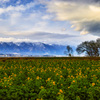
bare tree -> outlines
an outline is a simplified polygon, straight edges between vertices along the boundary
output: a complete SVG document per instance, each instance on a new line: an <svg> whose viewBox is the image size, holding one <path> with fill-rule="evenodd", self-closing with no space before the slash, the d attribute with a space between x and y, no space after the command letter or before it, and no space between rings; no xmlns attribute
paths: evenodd
<svg viewBox="0 0 100 100"><path fill-rule="evenodd" d="M98 44L94 41L93 40L89 42L87 41L83 42L79 45L77 46L76 50L78 54L80 54L84 52L86 52L86 55L91 57L96 56L94 57L99 56L99 53Z"/></svg>
<svg viewBox="0 0 100 100"><path fill-rule="evenodd" d="M71 57L73 52L73 50L68 44L66 48L67 50L68 51L64 51L64 55L65 54Z"/></svg>
<svg viewBox="0 0 100 100"><path fill-rule="evenodd" d="M99 53L100 55L100 39L99 37L96 41L98 47Z"/></svg>

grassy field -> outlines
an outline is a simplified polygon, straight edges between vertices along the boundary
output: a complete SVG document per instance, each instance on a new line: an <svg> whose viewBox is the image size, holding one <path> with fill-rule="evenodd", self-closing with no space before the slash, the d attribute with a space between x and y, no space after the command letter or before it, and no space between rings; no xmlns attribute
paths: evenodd
<svg viewBox="0 0 100 100"><path fill-rule="evenodd" d="M100 58L98 57L24 57L14 58L16 57L9 58L11 57L7 57L5 58L0 58L0 100L100 100Z"/></svg>

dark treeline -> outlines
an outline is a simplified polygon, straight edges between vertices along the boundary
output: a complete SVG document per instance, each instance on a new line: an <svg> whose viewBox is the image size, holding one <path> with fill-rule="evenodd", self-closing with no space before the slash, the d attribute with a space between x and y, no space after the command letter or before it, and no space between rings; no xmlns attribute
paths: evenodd
<svg viewBox="0 0 100 100"><path fill-rule="evenodd" d="M100 39L99 37L96 41L92 40L91 41L87 41L83 42L77 46L76 51L79 55L85 52L86 56L91 57L99 57L100 53ZM73 50L68 44L66 48L68 50L64 52L65 54L71 57L73 53Z"/></svg>

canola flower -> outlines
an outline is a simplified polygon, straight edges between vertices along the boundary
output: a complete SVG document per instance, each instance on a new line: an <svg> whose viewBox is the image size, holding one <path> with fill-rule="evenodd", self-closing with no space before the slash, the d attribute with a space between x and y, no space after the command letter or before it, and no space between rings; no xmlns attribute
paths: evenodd
<svg viewBox="0 0 100 100"><path fill-rule="evenodd" d="M75 80L72 81L75 82Z"/></svg>
<svg viewBox="0 0 100 100"><path fill-rule="evenodd" d="M35 99L38 100L43 100L43 98L39 99Z"/></svg>
<svg viewBox="0 0 100 100"><path fill-rule="evenodd" d="M48 82L50 79L52 78L48 78Z"/></svg>
<svg viewBox="0 0 100 100"><path fill-rule="evenodd" d="M63 85L62 83L61 86Z"/></svg>
<svg viewBox="0 0 100 100"><path fill-rule="evenodd" d="M68 89L70 88L69 86Z"/></svg>
<svg viewBox="0 0 100 100"><path fill-rule="evenodd" d="M41 89L45 87L41 86Z"/></svg>
<svg viewBox="0 0 100 100"><path fill-rule="evenodd" d="M53 85L55 85L55 82L53 82Z"/></svg>
<svg viewBox="0 0 100 100"><path fill-rule="evenodd" d="M48 80L49 82L51 78L48 78L46 81L47 82Z"/></svg>
<svg viewBox="0 0 100 100"><path fill-rule="evenodd" d="M36 79L37 79L38 81L39 77L38 75Z"/></svg>
<svg viewBox="0 0 100 100"><path fill-rule="evenodd" d="M57 69L55 66L55 69L53 64L54 63L49 64L50 67L48 67L48 65L49 61L44 63L46 63L46 65L44 64L45 65L41 65L43 67L39 68L37 68L41 66L39 65L42 63L40 62L34 63L36 64L35 66L37 67L31 68L31 65L28 66L23 68L21 65L20 67L22 67L22 69L19 70L18 73L22 73L24 72L23 69L27 69L27 72L29 75L30 76L30 74L33 74L32 78L33 77L34 79L34 73L35 75L35 77L37 80L42 79L45 81L45 80L43 76L45 76L46 80L47 79L46 82L47 80L49 84L49 82L53 84L53 85L57 85L55 83L59 84L61 88L64 88L65 84L63 87L63 81L68 79L70 81L68 81L69 83L68 84L72 83L76 83L76 81L78 85L78 80L80 83L80 80L83 80L81 79L85 80L86 78L86 82L87 82L87 77L91 78L92 80L93 78L93 83L91 83L91 85L96 87L95 84L99 84L100 83L98 78L98 74L100 71L100 67L94 66L97 68L91 68L91 70L88 66L86 69L85 65L79 68L80 67L75 68L69 64L69 65L65 63L66 61L67 60L62 60L62 62L64 61L63 65L61 66L60 67L58 63L57 65ZM9 76L8 72L9 72L11 72L8 69L9 69L11 68L6 69L6 73L4 71L4 75L1 80L0 80L4 88L5 86L5 88L9 87L11 83L11 85L13 84L8 81L12 81L16 76L17 78L18 75L14 73L14 72L17 67L18 69L18 65L17 64L13 66L12 64L12 66L11 73L12 72ZM67 77L64 76L66 72L65 73L61 73L63 72L62 69L66 70L68 74ZM38 86L42 89L45 88L41 85L43 85L41 81L41 84ZM47 78L46 73L47 75L50 71L50 76L51 77ZM60 89L58 94L59 94L63 93L62 89ZM60 78L57 77L57 78L57 81L55 80L56 78L53 77L55 77L58 76L56 75L60 75L59 76ZM86 86L89 86L87 85L82 87L84 88L83 89L87 90L85 89L87 89ZM67 86L67 88L70 92L70 86ZM31 80L30 77L28 77L26 78L29 80ZM76 72L74 73L73 74L73 69ZM98 90L99 90L99 87L95 88ZM89 77L88 72L90 72L90 75ZM78 67L81 64L77 64ZM44 71L45 71L45 73L40 73ZM41 78L38 76L37 75L40 75L41 77ZM59 60L56 60L56 62L53 62L55 63ZM92 71L94 74L94 76L92 73L91 75ZM7 84L9 84L9 86L7 85L6 84L7 81ZM38 99L36 100L40 100L42 99ZM72 64L75 62L71 63L73 62L70 63ZM3 68L2 68L3 70L5 69ZM94 73L95 70L96 73ZM52 77L52 81L51 78L49 78ZM55 72L55 74L54 73L52 72ZM67 85L67 80L66 83ZM99 63L98 65L100 65ZM13 69L14 67L15 69ZM7 73L7 71L7 69L8 71ZM15 77L13 77L14 75ZM82 79L84 78L85 78L85 79ZM49 68L46 68L47 67ZM38 74L37 73L38 71ZM96 82L98 83L95 83Z"/></svg>
<svg viewBox="0 0 100 100"><path fill-rule="evenodd" d="M31 77L26 78L29 80L30 78Z"/></svg>
<svg viewBox="0 0 100 100"><path fill-rule="evenodd" d="M63 93L62 89L60 89L59 92L62 93Z"/></svg>
<svg viewBox="0 0 100 100"><path fill-rule="evenodd" d="M96 81L99 82L99 80Z"/></svg>
<svg viewBox="0 0 100 100"><path fill-rule="evenodd" d="M83 87L86 88L86 86Z"/></svg>
<svg viewBox="0 0 100 100"><path fill-rule="evenodd" d="M57 72L56 76L59 75Z"/></svg>
<svg viewBox="0 0 100 100"><path fill-rule="evenodd" d="M62 75L59 77L64 77Z"/></svg>
<svg viewBox="0 0 100 100"><path fill-rule="evenodd" d="M63 93L62 89L60 89L58 93L59 94Z"/></svg>
<svg viewBox="0 0 100 100"><path fill-rule="evenodd" d="M96 85L94 84L96 83L92 83L92 86Z"/></svg>

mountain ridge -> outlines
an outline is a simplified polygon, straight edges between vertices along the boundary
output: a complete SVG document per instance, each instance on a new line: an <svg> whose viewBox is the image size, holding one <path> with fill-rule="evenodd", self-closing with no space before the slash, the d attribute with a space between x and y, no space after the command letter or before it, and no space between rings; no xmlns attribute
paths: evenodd
<svg viewBox="0 0 100 100"><path fill-rule="evenodd" d="M0 45L0 53L3 54L12 54L16 53L22 55L65 55L64 52L66 50L66 46L62 45L54 44L47 44L39 42L2 42L1 40Z"/></svg>

